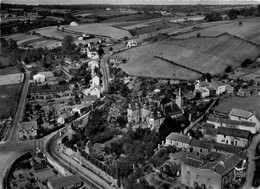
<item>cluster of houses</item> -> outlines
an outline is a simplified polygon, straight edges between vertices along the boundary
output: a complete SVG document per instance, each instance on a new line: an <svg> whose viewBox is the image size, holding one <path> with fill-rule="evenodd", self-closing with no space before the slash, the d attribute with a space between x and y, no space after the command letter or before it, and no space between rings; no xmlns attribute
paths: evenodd
<svg viewBox="0 0 260 189"><path fill-rule="evenodd" d="M127 117L128 123L132 124L136 124L141 123L147 125L147 127L153 130L158 130L160 126L166 117L176 118L181 116L183 115L182 104L182 100L181 93L180 90L178 95L177 95L175 100L170 99L170 102L166 103L162 103L162 101L164 97L158 97L155 95L150 96L148 95L144 98L139 97L138 99L134 99L129 105L127 109Z"/></svg>
<svg viewBox="0 0 260 189"><path fill-rule="evenodd" d="M224 82L217 80L214 79L210 82L206 81L208 80L203 81L197 80L195 84L195 86L194 95L200 97L204 98L206 97L218 95L225 93L225 92L229 94L234 94L235 90L234 89L238 84L239 83L231 82L227 82L229 81ZM260 95L260 87L258 86L250 86L246 88L241 88L237 90L235 94L238 96L242 97L246 97L251 96Z"/></svg>
<svg viewBox="0 0 260 189"><path fill-rule="evenodd" d="M165 146L173 145L182 150L170 156L170 159L163 166L167 165L171 167L177 167L181 175L181 183L188 187L192 187L196 186L204 188L214 188L219 189L223 188L232 182L232 181L246 177L247 164L247 158L245 155L245 151L251 142L253 135L260 131L260 120L258 115L252 112L234 108L230 111L228 119L213 117L209 117L206 123L201 126L200 129L204 135L198 139L178 133L172 133L168 135L165 142Z"/></svg>

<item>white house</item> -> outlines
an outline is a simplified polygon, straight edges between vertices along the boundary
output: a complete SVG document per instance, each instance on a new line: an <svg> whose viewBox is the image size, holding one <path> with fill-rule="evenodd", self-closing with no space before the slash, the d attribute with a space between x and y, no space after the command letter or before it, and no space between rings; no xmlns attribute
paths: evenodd
<svg viewBox="0 0 260 189"><path fill-rule="evenodd" d="M88 62L88 67L92 68L91 69L92 75L94 75L94 71L96 67L99 68L99 62L96 60L92 60Z"/></svg>
<svg viewBox="0 0 260 189"><path fill-rule="evenodd" d="M125 45L127 48L136 47L138 45L136 41L134 40L130 40L132 41L127 41Z"/></svg>
<svg viewBox="0 0 260 189"><path fill-rule="evenodd" d="M226 85L220 81L211 81L213 82L209 83L210 86L215 88L216 90L216 94L218 95L224 93L226 90Z"/></svg>
<svg viewBox="0 0 260 189"><path fill-rule="evenodd" d="M78 23L74 21L70 23L70 26L73 27L78 26Z"/></svg>
<svg viewBox="0 0 260 189"><path fill-rule="evenodd" d="M82 91L84 95L89 96L89 95L92 96L97 96L97 98L100 98L101 96L101 87L99 86L94 85L92 86L88 89L86 89Z"/></svg>
<svg viewBox="0 0 260 189"><path fill-rule="evenodd" d="M237 146L244 147L246 147L250 145L251 138L251 134L250 131L249 131L238 129L233 128L219 127L218 129L217 138L217 142L220 143Z"/></svg>
<svg viewBox="0 0 260 189"><path fill-rule="evenodd" d="M260 131L260 121L259 116L256 116L258 115L252 112L240 109L234 108L233 107L229 114L229 118L232 120L239 120L251 122L256 123L256 130L259 131ZM256 103L258 103L257 101Z"/></svg>
<svg viewBox="0 0 260 189"><path fill-rule="evenodd" d="M234 128L238 129L245 130L249 131L254 134L257 132L256 123L245 121L237 120L223 119L225 118L210 117L207 121L207 123L212 124L216 127L214 128L225 127Z"/></svg>
<svg viewBox="0 0 260 189"><path fill-rule="evenodd" d="M45 85L46 84L46 80L44 75L39 73L33 76L33 82L37 85Z"/></svg>
<svg viewBox="0 0 260 189"><path fill-rule="evenodd" d="M189 136L183 135L179 133L175 133L173 132L167 136L166 139L165 144L166 146L173 145L179 148L186 148L186 150L189 146L189 143L191 139Z"/></svg>
<svg viewBox="0 0 260 189"><path fill-rule="evenodd" d="M97 51L93 50L90 50L88 47L87 50L87 57L91 59L99 59L99 55Z"/></svg>
<svg viewBox="0 0 260 189"><path fill-rule="evenodd" d="M93 78L92 76L91 85L99 86L100 84L100 79L96 74Z"/></svg>

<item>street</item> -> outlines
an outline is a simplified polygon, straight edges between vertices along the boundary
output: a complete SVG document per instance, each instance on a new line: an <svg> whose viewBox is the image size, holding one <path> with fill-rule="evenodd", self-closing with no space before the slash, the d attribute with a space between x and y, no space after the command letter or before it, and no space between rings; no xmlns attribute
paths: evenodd
<svg viewBox="0 0 260 189"><path fill-rule="evenodd" d="M258 143L260 140L260 134L256 134L258 135L255 135L248 149L247 150L248 161L249 161L248 167L246 175L246 181L244 185L243 184L243 189L250 189L252 188L252 184L254 176L254 172L256 167L255 166L255 161L252 160L255 158L255 153L256 147Z"/></svg>
<svg viewBox="0 0 260 189"><path fill-rule="evenodd" d="M19 141L18 136L18 125L22 117L23 111L24 106L26 102L27 93L29 85L30 73L29 71L25 70L25 78L23 88L21 95L20 101L18 106L17 111L13 119L13 123L7 135L5 144L0 145L0 171L1 169L0 176L0 189L4 189L3 182L6 174L8 170L12 164L18 157L27 152L33 151L34 147L34 141L24 141L26 142Z"/></svg>
<svg viewBox="0 0 260 189"><path fill-rule="evenodd" d="M108 61L111 55L108 51L106 54L104 54L101 60L101 68L103 76L103 89L102 87L103 91L104 91L108 90L109 82L109 72Z"/></svg>

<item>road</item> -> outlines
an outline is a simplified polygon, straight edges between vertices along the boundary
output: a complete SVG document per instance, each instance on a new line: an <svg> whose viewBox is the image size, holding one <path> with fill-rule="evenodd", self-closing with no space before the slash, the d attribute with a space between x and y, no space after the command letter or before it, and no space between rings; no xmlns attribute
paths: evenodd
<svg viewBox="0 0 260 189"><path fill-rule="evenodd" d="M248 167L246 175L246 181L243 186L243 189L250 189L252 188L252 184L254 176L254 172L256 168L255 161L252 159L255 159L255 155L256 147L258 143L260 140L260 134L256 134L258 135L255 135L248 149L247 150L248 161L249 161Z"/></svg>
<svg viewBox="0 0 260 189"><path fill-rule="evenodd" d="M30 73L28 70L25 70L25 78L20 100L17 110L16 114L13 119L13 123L6 137L6 141L4 144L0 145L0 175L0 189L4 188L3 183L4 178L8 170L12 164L18 157L27 152L32 151L33 151L34 147L34 142L32 141L27 141L25 142L19 141L18 136L18 125L22 118L24 105L25 105L29 85Z"/></svg>
<svg viewBox="0 0 260 189"><path fill-rule="evenodd" d="M111 53L110 52L106 52L103 56L101 60L101 70L103 77L103 81L102 79L103 85L103 91L104 91L108 90L109 82L109 72L108 61L111 55Z"/></svg>
<svg viewBox="0 0 260 189"><path fill-rule="evenodd" d="M73 173L77 173L82 179L85 183L88 188L95 189L115 189L112 187L106 182L97 175L92 172L88 169L80 165L64 154L57 151L57 143L60 138L58 134L53 134L49 139L45 141L45 147L47 156L51 157L52 159L68 170Z"/></svg>

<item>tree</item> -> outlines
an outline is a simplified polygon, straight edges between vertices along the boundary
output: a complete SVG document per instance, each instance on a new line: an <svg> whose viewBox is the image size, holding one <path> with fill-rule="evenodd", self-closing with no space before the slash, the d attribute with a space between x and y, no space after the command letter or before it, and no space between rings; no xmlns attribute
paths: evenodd
<svg viewBox="0 0 260 189"><path fill-rule="evenodd" d="M104 51L102 47L100 46L99 45L98 51L97 51L100 57L104 54Z"/></svg>
<svg viewBox="0 0 260 189"><path fill-rule="evenodd" d="M239 11L235 9L231 9L228 14L229 18L232 20L236 19L239 12L237 12Z"/></svg>
<svg viewBox="0 0 260 189"><path fill-rule="evenodd" d="M242 61L241 67L242 65L242 68L248 68L246 67L254 62L250 59L246 59L243 63Z"/></svg>
<svg viewBox="0 0 260 189"><path fill-rule="evenodd" d="M230 65L228 65L225 70L225 73L229 73L234 71L233 67Z"/></svg>
<svg viewBox="0 0 260 189"><path fill-rule="evenodd" d="M71 36L65 36L62 41L62 48L64 51L71 50L73 46L74 42L74 38Z"/></svg>
<svg viewBox="0 0 260 189"><path fill-rule="evenodd" d="M207 14L206 14L204 19L208 21L209 22L215 21L219 21L222 20L222 16L221 13L216 12L212 12Z"/></svg>

